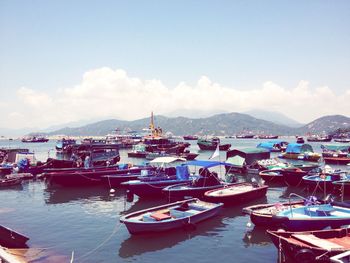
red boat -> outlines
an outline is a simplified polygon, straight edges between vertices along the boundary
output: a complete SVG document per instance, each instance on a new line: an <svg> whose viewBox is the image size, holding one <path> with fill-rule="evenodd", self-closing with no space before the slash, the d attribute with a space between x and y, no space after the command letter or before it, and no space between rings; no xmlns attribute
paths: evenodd
<svg viewBox="0 0 350 263"><path fill-rule="evenodd" d="M325 162L325 163L329 164L346 165L350 163L350 157L323 157L323 158Z"/></svg>
<svg viewBox="0 0 350 263"><path fill-rule="evenodd" d="M298 262L330 262L330 258L336 255L346 252L350 250L350 230L346 228L342 229L337 229L301 232L267 231L277 249L285 255Z"/></svg>
<svg viewBox="0 0 350 263"><path fill-rule="evenodd" d="M182 139L187 140L198 140L198 136L192 135L186 135L182 137L184 138Z"/></svg>

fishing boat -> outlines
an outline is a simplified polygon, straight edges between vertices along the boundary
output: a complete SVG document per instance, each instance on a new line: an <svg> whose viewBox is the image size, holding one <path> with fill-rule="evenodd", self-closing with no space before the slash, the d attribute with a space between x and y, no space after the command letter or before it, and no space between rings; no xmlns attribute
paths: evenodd
<svg viewBox="0 0 350 263"><path fill-rule="evenodd" d="M295 164L291 167L288 167L281 170L282 175L285 182L288 186L297 186L301 184L302 184L302 178L307 175L311 175L318 174L320 171L319 165L310 163L311 164L305 163L304 163L300 165Z"/></svg>
<svg viewBox="0 0 350 263"><path fill-rule="evenodd" d="M323 150L322 155L325 163L329 164L346 165L350 162L350 145L348 144L344 145L334 144L323 144L325 145L321 145L321 149Z"/></svg>
<svg viewBox="0 0 350 263"><path fill-rule="evenodd" d="M277 135L258 135L257 138L260 139L278 139L279 136Z"/></svg>
<svg viewBox="0 0 350 263"><path fill-rule="evenodd" d="M246 170L248 174L258 174L262 171L269 170L278 170L283 169L289 167L293 166L292 165L286 162L283 162L277 158L272 158L274 159L268 159L256 160L252 163L246 166Z"/></svg>
<svg viewBox="0 0 350 263"><path fill-rule="evenodd" d="M307 141L312 142L330 142L332 140L332 136L328 135L312 135L308 137L307 136Z"/></svg>
<svg viewBox="0 0 350 263"><path fill-rule="evenodd" d="M335 170L333 171L329 170L327 171L328 170L318 173L320 174L311 175L307 175L302 178L304 184L310 188L308 189L314 189L318 188L321 190L325 191L330 192L333 190L333 186L334 186L333 182L350 180L350 176L347 172L339 170Z"/></svg>
<svg viewBox="0 0 350 263"><path fill-rule="evenodd" d="M281 158L299 160L314 162L316 162L320 160L321 155L317 153L314 153L312 146L308 144L290 143L289 143L287 147L285 152L278 156Z"/></svg>
<svg viewBox="0 0 350 263"><path fill-rule="evenodd" d="M36 135L34 136L29 136L23 137L21 141L24 143L37 143L48 142L49 140L49 139L42 136L38 136Z"/></svg>
<svg viewBox="0 0 350 263"><path fill-rule="evenodd" d="M350 228L340 228L339 229L321 230L317 231L295 232L267 231L277 249L285 255L297 262L330 262L332 257L350 251ZM349 262L347 261L331 261L334 262Z"/></svg>
<svg viewBox="0 0 350 263"><path fill-rule="evenodd" d="M304 138L300 136L295 137L297 138L296 143L300 144L304 144L305 142Z"/></svg>
<svg viewBox="0 0 350 263"><path fill-rule="evenodd" d="M142 198L162 196L162 189L168 186L177 184L186 183L191 181L194 179L190 175L187 167L178 164L186 160L182 158L166 157L160 157L156 159L163 159L163 163L160 167L166 168L165 172L160 173L156 173L155 176L144 176L140 177L136 180L132 180L124 182L120 184L128 189L128 194L132 195L134 194Z"/></svg>
<svg viewBox="0 0 350 263"><path fill-rule="evenodd" d="M247 148L243 149L237 149L229 150L226 154L226 161L224 161L230 165L224 167L225 168L227 173L246 173L248 170L249 166L253 164L256 161L264 159L270 159L270 151L267 150L262 148ZM258 173L258 171L255 172Z"/></svg>
<svg viewBox="0 0 350 263"><path fill-rule="evenodd" d="M254 134L246 133L242 133L235 136L237 139L253 139L255 135Z"/></svg>
<svg viewBox="0 0 350 263"><path fill-rule="evenodd" d="M341 180L332 182L333 186L334 191L339 193L343 196L345 195L349 196L350 194L350 179L346 179L348 180Z"/></svg>
<svg viewBox="0 0 350 263"><path fill-rule="evenodd" d="M188 226L192 226L204 220L211 218L218 214L223 204L217 204L205 202L195 199L190 199L151 208L131 213L120 218L120 222L124 223L131 234L136 234L167 231L172 229L185 228Z"/></svg>
<svg viewBox="0 0 350 263"><path fill-rule="evenodd" d="M0 179L0 188L4 188L14 186L20 185L22 182L22 178L17 177L14 177L10 178L4 178Z"/></svg>
<svg viewBox="0 0 350 263"><path fill-rule="evenodd" d="M200 166L200 170L194 172L195 176L195 179L189 182L174 185L163 188L163 193L168 197L174 199L183 199L186 197L191 197L202 198L207 191L223 187L226 184L218 176L217 172L213 171L209 171L209 167L210 168L216 167L222 165L228 165L230 164L214 161L193 161L187 162L182 165L186 167L193 166L195 169Z"/></svg>
<svg viewBox="0 0 350 263"><path fill-rule="evenodd" d="M198 136L194 135L184 135L183 138L185 140L198 140Z"/></svg>
<svg viewBox="0 0 350 263"><path fill-rule="evenodd" d="M30 239L29 238L22 234L7 227L0 225L0 247L2 246L8 248L27 248L26 242Z"/></svg>
<svg viewBox="0 0 350 263"><path fill-rule="evenodd" d="M304 206L285 209L276 213L270 221L270 225L278 227L291 231L295 231L316 230L323 229L327 227L336 228L346 225L350 225L350 208L342 206L330 204L313 204L311 205L304 205Z"/></svg>
<svg viewBox="0 0 350 263"><path fill-rule="evenodd" d="M259 172L259 176L264 180L266 184L270 185L271 184L284 184L284 179L282 171L284 169L267 169L269 170L264 170Z"/></svg>
<svg viewBox="0 0 350 263"><path fill-rule="evenodd" d="M76 140L67 138L62 138L62 139L57 141L55 147L57 152L62 153L71 153L72 148L71 146L76 144Z"/></svg>
<svg viewBox="0 0 350 263"><path fill-rule="evenodd" d="M225 205L229 204L233 205L242 204L240 203L260 198L266 195L268 187L267 185L260 185L253 183L249 183L245 182L243 183L239 183L233 184L216 189L205 192L204 197L206 201L217 203L224 203Z"/></svg>
<svg viewBox="0 0 350 263"><path fill-rule="evenodd" d="M305 205L303 200L300 201L288 202L281 203L267 204L260 204L247 207L243 208L242 212L250 216L250 220L257 226L262 227L267 227L271 228L272 227L271 222L273 218L279 211L296 207L300 207Z"/></svg>
<svg viewBox="0 0 350 263"><path fill-rule="evenodd" d="M337 138L339 139L334 139L335 142L342 143L350 143L350 138Z"/></svg>
<svg viewBox="0 0 350 263"><path fill-rule="evenodd" d="M215 151L217 147L218 144L219 146L219 150L224 151L228 151L231 146L231 144L220 144L220 139L217 137L215 137L210 140L202 138L203 139L198 139L197 144L201 150L211 151Z"/></svg>

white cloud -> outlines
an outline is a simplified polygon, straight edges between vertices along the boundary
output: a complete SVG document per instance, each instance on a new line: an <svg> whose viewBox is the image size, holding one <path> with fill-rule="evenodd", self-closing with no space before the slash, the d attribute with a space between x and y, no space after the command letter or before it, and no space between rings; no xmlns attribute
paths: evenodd
<svg viewBox="0 0 350 263"><path fill-rule="evenodd" d="M251 109L262 109L281 112L301 122L307 122L326 114L339 114L350 115L350 108L347 103L350 99L350 89L343 94L337 95L327 86L311 88L307 81L302 81L294 88L282 87L272 81L268 81L262 84L262 87L251 90L244 90L227 87L214 82L206 76L202 76L195 85L190 85L184 82L179 83L175 88L168 88L158 79L144 80L128 76L127 72L121 69L115 70L106 67L86 72L83 76L82 82L75 86L58 90L52 94L41 92L25 87L20 88L17 92L19 102L14 116L13 110L5 115L5 120L13 127L33 126L42 127L84 119L105 118L113 117L123 119L131 120L148 116L152 110L157 114L165 114L183 109L197 111L215 111L219 109L228 112L239 112Z"/></svg>

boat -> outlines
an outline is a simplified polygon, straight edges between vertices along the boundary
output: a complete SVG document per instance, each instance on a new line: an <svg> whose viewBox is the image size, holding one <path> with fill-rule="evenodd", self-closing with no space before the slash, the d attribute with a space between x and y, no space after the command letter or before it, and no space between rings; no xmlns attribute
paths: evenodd
<svg viewBox="0 0 350 263"><path fill-rule="evenodd" d="M180 184L172 185L164 188L163 193L168 197L174 199L183 199L189 197L203 198L205 193L207 191L223 187L226 183L221 180L218 175L215 171L209 171L209 167L210 168L216 167L222 165L229 165L229 164L216 161L210 161L201 160L197 161L193 161L187 162L182 166L187 167L192 166L195 168L200 167L199 171L194 173L195 179L191 181Z"/></svg>
<svg viewBox="0 0 350 263"><path fill-rule="evenodd" d="M350 146L349 144L345 145L333 144L325 144L320 146L323 151L322 154L325 163L329 164L346 165L350 162Z"/></svg>
<svg viewBox="0 0 350 263"><path fill-rule="evenodd" d="M239 183L233 184L216 189L205 192L204 197L206 201L217 203L224 203L225 205L229 204L234 205L241 204L241 203L260 198L266 195L268 187L267 185L259 185L255 183L249 183L245 182L243 183Z"/></svg>
<svg viewBox="0 0 350 263"><path fill-rule="evenodd" d="M120 222L125 224L130 234L140 234L144 233L168 231L174 229L186 228L188 226L192 226L204 220L208 219L217 215L222 207L222 204L217 204L205 202L195 199L190 199L167 204L131 213L120 218Z"/></svg>
<svg viewBox="0 0 350 263"><path fill-rule="evenodd" d="M22 178L18 177L14 177L10 178L1 178L0 181L0 188L4 188L14 186L21 185L22 181Z"/></svg>
<svg viewBox="0 0 350 263"><path fill-rule="evenodd" d="M281 254L282 253L297 262L330 262L332 257L343 253L347 253L349 259L350 243L350 228L340 228L338 229L334 229L314 231L298 232L267 231L272 241ZM331 261L334 262L349 262L347 261Z"/></svg>
<svg viewBox="0 0 350 263"><path fill-rule="evenodd" d="M267 150L262 148L246 148L244 149L237 149L229 150L226 154L226 161L224 161L230 165L224 167L225 168L227 173L246 173L249 165L253 164L255 161L265 159L270 159L270 151Z"/></svg>
<svg viewBox="0 0 350 263"><path fill-rule="evenodd" d="M295 137L297 138L296 143L303 144L305 143L305 141L303 137L299 136Z"/></svg>
<svg viewBox="0 0 350 263"><path fill-rule="evenodd" d="M219 145L219 150L222 151L228 151L231 146L231 144L220 144L220 139L217 137L213 137L211 140L205 139L204 138L198 139L197 144L201 150L210 151L215 151L218 145Z"/></svg>
<svg viewBox="0 0 350 263"><path fill-rule="evenodd" d="M37 143L48 142L49 140L49 139L42 136L34 135L36 136L27 136L22 138L21 141L24 143Z"/></svg>
<svg viewBox="0 0 350 263"><path fill-rule="evenodd" d="M238 139L253 139L255 135L254 134L246 133L241 133L243 134L239 134L235 136L237 140Z"/></svg>
<svg viewBox="0 0 350 263"><path fill-rule="evenodd" d="M277 135L258 135L257 138L260 139L278 139L279 136Z"/></svg>
<svg viewBox="0 0 350 263"><path fill-rule="evenodd" d="M7 227L0 225L0 247L2 246L8 248L27 248L26 242L30 239L29 238L22 234Z"/></svg>
<svg viewBox="0 0 350 263"><path fill-rule="evenodd" d="M168 157L159 157L158 160L163 163L159 166L164 168L164 172L158 173L153 176L144 176L140 177L136 180L131 180L120 184L128 189L128 194L132 195L134 194L142 198L162 196L162 189L168 186L176 184L191 182L194 178L190 176L187 166L175 165L186 160L182 158ZM152 162L156 160L150 161Z"/></svg>
<svg viewBox="0 0 350 263"><path fill-rule="evenodd" d="M267 169L269 170L264 170L259 172L259 176L263 179L265 183L269 185L272 184L284 184L284 178L282 172L283 169Z"/></svg>
<svg viewBox="0 0 350 263"><path fill-rule="evenodd" d="M198 140L198 136L194 135L184 135L183 138L185 140Z"/></svg>
<svg viewBox="0 0 350 263"><path fill-rule="evenodd" d="M350 143L350 138L341 138L337 139L334 139L335 142L342 143Z"/></svg>
<svg viewBox="0 0 350 263"><path fill-rule="evenodd" d="M314 162L318 162L321 157L321 155L317 153L314 153L312 146L308 144L290 143L289 143L287 147L285 152L279 155L280 158L290 159L307 161Z"/></svg>
<svg viewBox="0 0 350 263"><path fill-rule="evenodd" d="M242 212L250 216L250 219L252 223L259 227L267 227L271 228L272 227L271 222L274 216L278 212L282 210L288 209L296 207L300 207L304 205L304 201L302 199L301 201L287 202L282 203L266 204L262 204L254 205L247 207L243 208Z"/></svg>
<svg viewBox="0 0 350 263"><path fill-rule="evenodd" d="M335 192L341 193L340 194L342 197L350 195L350 180L348 179L346 180L341 180L332 182L333 185L333 189L335 190Z"/></svg>
<svg viewBox="0 0 350 263"><path fill-rule="evenodd" d="M307 141L310 142L330 142L332 140L332 136L330 135L312 135L308 137L307 136Z"/></svg>
<svg viewBox="0 0 350 263"><path fill-rule="evenodd" d="M258 174L262 171L269 170L278 170L286 168L292 166L291 164L284 162L281 161L277 158L273 158L275 159L268 159L256 160L252 163L246 166L246 170L248 174Z"/></svg>
<svg viewBox="0 0 350 263"><path fill-rule="evenodd" d="M317 174L321 171L318 164L301 164L303 165L289 167L282 169L281 173L282 173L285 183L290 186L297 186L303 183L303 177L307 175L312 175Z"/></svg>
<svg viewBox="0 0 350 263"><path fill-rule="evenodd" d="M293 231L299 231L316 230L323 229L327 227L336 228L346 225L350 225L350 208L343 206L335 205L328 203L330 204L317 204L305 205L300 207L288 208L280 211L275 214L270 221L270 226L280 227L286 230Z"/></svg>
<svg viewBox="0 0 350 263"><path fill-rule="evenodd" d="M57 141L55 147L57 152L62 153L71 153L72 149L72 146L70 145L74 145L76 144L76 140L67 138L62 138L62 139Z"/></svg>
<svg viewBox="0 0 350 263"><path fill-rule="evenodd" d="M331 192L333 190L333 186L334 186L333 182L350 180L350 174L344 171L338 170L326 170L319 173L320 174L311 175L307 175L302 178L303 182L303 184L309 187L309 189L313 190L317 188L318 188L323 191L327 192Z"/></svg>

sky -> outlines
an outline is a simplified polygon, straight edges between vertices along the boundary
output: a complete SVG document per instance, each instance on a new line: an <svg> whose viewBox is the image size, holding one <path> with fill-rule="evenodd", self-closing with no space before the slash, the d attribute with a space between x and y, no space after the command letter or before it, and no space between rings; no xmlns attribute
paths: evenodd
<svg viewBox="0 0 350 263"><path fill-rule="evenodd" d="M306 123L324 115L339 114L350 116L350 1L299 1L214 1L196 0L161 1L51 0L0 0L0 128L17 128L27 127L44 128L54 125L85 120L100 120L112 118L131 120L148 117L152 110L155 114L170 115L176 112L196 113L241 112L253 109L260 109L280 112L302 123Z"/></svg>

